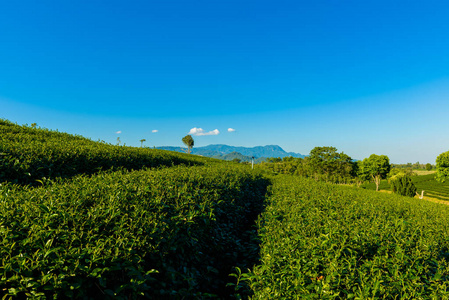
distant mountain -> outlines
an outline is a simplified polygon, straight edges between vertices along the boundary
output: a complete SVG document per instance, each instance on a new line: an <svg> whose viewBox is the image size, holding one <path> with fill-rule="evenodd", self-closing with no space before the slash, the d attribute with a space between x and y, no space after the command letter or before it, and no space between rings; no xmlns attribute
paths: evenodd
<svg viewBox="0 0 449 300"><path fill-rule="evenodd" d="M234 158L238 158L244 161L250 161L252 157L258 158L258 161L263 160L270 157L281 157L281 158L290 156L299 158L303 158L306 156L299 153L287 152L277 145L273 145L250 147L238 147L220 144L215 145L210 145L202 147L194 147L192 150L192 154L200 155L204 156L217 158L227 160L231 160ZM181 152L185 152L187 148L167 146L157 147L158 149ZM236 155L241 153L242 157Z"/></svg>

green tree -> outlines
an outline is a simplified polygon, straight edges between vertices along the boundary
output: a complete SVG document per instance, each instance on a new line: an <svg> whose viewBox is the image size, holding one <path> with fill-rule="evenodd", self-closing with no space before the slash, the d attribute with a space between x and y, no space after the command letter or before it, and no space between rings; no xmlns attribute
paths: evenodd
<svg viewBox="0 0 449 300"><path fill-rule="evenodd" d="M432 165L429 163L427 163L425 167L427 171L433 170L432 169Z"/></svg>
<svg viewBox="0 0 449 300"><path fill-rule="evenodd" d="M316 147L311 150L309 156L308 163L314 175L323 175L326 180L336 182L344 180L346 178L351 177L352 170L354 169L352 158L342 152L340 153L337 152L337 148L333 147Z"/></svg>
<svg viewBox="0 0 449 300"><path fill-rule="evenodd" d="M369 158L365 158L361 163L359 173L360 177L365 178L372 178L376 185L376 191L378 191L381 179L385 179L390 171L391 166L389 160L389 158L385 155L380 155L372 154Z"/></svg>
<svg viewBox="0 0 449 300"><path fill-rule="evenodd" d="M187 146L187 153L190 154L191 152L191 150L194 145L194 141L191 135L186 135L186 136L182 138L182 142Z"/></svg>
<svg viewBox="0 0 449 300"><path fill-rule="evenodd" d="M271 158L267 158L267 162L273 163L277 163L282 162L282 159L279 157L275 158L277 157L273 157Z"/></svg>
<svg viewBox="0 0 449 300"><path fill-rule="evenodd" d="M391 188L393 192L403 196L414 197L416 193L417 189L412 181L411 177L406 174L402 173L399 173L390 178L389 182L391 186Z"/></svg>
<svg viewBox="0 0 449 300"><path fill-rule="evenodd" d="M143 143L147 140L146 139L142 139L140 140L141 144L141 147L143 147Z"/></svg>
<svg viewBox="0 0 449 300"><path fill-rule="evenodd" d="M231 160L236 163L240 163L241 161L242 160L238 158L235 158Z"/></svg>
<svg viewBox="0 0 449 300"><path fill-rule="evenodd" d="M446 180L449 176L449 151L441 153L438 157L437 156L436 163L437 172L436 179L437 181L442 183L446 181Z"/></svg>

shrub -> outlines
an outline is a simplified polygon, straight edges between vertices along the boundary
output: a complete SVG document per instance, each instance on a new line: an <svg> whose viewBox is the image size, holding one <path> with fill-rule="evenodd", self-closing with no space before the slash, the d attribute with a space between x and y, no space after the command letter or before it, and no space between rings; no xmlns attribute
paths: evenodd
<svg viewBox="0 0 449 300"><path fill-rule="evenodd" d="M398 174L390 178L390 182L391 188L393 192L398 194L404 196L414 197L417 189L409 176L403 173L398 173Z"/></svg>

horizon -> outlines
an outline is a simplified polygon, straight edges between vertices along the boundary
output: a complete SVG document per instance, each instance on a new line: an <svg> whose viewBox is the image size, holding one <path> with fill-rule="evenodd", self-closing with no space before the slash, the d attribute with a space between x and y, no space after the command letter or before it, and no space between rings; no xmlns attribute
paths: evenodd
<svg viewBox="0 0 449 300"><path fill-rule="evenodd" d="M305 3L294 1L240 1L186 3L178 0L159 2L134 1L130 3L111 1L106 5L98 1L81 1L74 3L47 1L43 4L25 0L18 3L4 3L0 12L3 45L0 49L0 117L18 124L36 123L41 127L80 135L114 144L118 136L123 144L139 147L142 138L147 146L182 146L181 138L190 133L195 140L195 147L218 144L252 147L263 145L278 145L285 151L307 155L316 146L332 146L356 159L362 160L372 154L387 155L391 163L402 164L419 162L435 164L436 157L449 149L449 65L447 40L449 4L439 1L420 3L379 1L375 3L352 1L341 3Z"/></svg>

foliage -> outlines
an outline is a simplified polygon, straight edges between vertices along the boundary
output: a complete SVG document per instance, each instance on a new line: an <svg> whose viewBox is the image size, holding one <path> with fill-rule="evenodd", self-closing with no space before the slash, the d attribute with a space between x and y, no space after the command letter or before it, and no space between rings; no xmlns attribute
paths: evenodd
<svg viewBox="0 0 449 300"><path fill-rule="evenodd" d="M267 206L259 221L261 240L261 262L247 273L238 271L235 275L242 282L248 284L254 292L254 299L439 299L449 298L449 265L448 254L449 244L448 235L449 207L425 201L391 194L377 193L352 187L327 184L300 177L279 175L274 180Z"/></svg>
<svg viewBox="0 0 449 300"><path fill-rule="evenodd" d="M416 173L414 173L412 169L408 168L405 168L405 169L393 167L394 168L391 168L387 176L387 178L391 178L399 174L401 174L406 175L410 177L415 176L417 176Z"/></svg>
<svg viewBox="0 0 449 300"><path fill-rule="evenodd" d="M365 158L360 165L359 174L360 177L365 179L372 178L376 184L376 191L379 191L379 186L381 179L385 179L390 171L391 166L388 157L384 155L380 155L372 154L369 158Z"/></svg>
<svg viewBox="0 0 449 300"><path fill-rule="evenodd" d="M440 182L445 182L446 180L449 176L449 151L441 153L437 158L436 161L436 165L437 171L436 180Z"/></svg>
<svg viewBox="0 0 449 300"><path fill-rule="evenodd" d="M398 173L390 178L389 180L391 187L392 192L403 196L414 197L416 194L417 189L416 188L410 176L404 173Z"/></svg>
<svg viewBox="0 0 449 300"><path fill-rule="evenodd" d="M427 163L425 167L426 170L428 171L432 170L433 167L432 166L430 163Z"/></svg>
<svg viewBox="0 0 449 300"><path fill-rule="evenodd" d="M98 299L127 299L141 297L156 299L167 298L208 298L215 294L221 298L228 297L233 290L226 290L225 286L232 278L228 276L233 267L248 268L254 264L258 249L251 224L261 210L268 181L255 173L250 173L238 165L219 164L206 167L178 167L144 171L103 173L92 177L78 176L70 181L50 183L38 188L20 187L9 184L0 186L0 291L7 295L23 298L37 296L50 299L73 298Z"/></svg>
<svg viewBox="0 0 449 300"><path fill-rule="evenodd" d="M100 142L95 142L83 137L44 129L37 129L26 126L20 126L5 120L0 120L0 183L5 181L22 184L39 184L37 180L60 177L66 178L81 174L92 174L102 170L116 169L123 168L129 170L137 170L149 167L169 166L182 164L191 165L205 164L206 158L191 157L180 153L175 153L159 150L116 146Z"/></svg>
<svg viewBox="0 0 449 300"><path fill-rule="evenodd" d="M357 165L350 157L342 152L338 153L336 147L315 147L310 153L309 157L301 158L288 157L280 158L269 158L266 163L259 164L258 168L270 170L277 174L291 174L313 178L318 181L323 181L335 183L354 183Z"/></svg>
<svg viewBox="0 0 449 300"><path fill-rule="evenodd" d="M188 149L187 152L189 155L191 152L191 150L194 145L194 141L191 135L186 135L186 136L182 138L182 142L186 145Z"/></svg>
<svg viewBox="0 0 449 300"><path fill-rule="evenodd" d="M336 147L316 147L310 151L309 159L309 164L313 170L315 175L324 175L326 179L332 177L338 177L342 178L351 177L353 168L352 158L342 152L338 153Z"/></svg>

